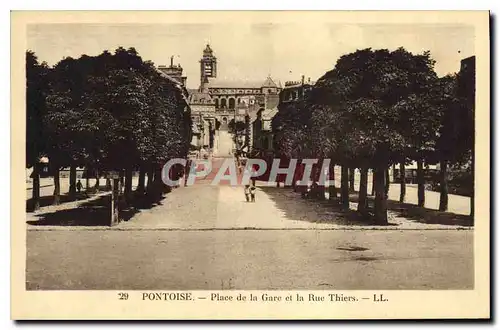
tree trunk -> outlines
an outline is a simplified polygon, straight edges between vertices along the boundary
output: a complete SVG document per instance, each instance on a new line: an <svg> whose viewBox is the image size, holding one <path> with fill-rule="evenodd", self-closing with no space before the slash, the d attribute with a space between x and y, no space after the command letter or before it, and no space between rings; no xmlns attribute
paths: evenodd
<svg viewBox="0 0 500 330"><path fill-rule="evenodd" d="M151 164L148 166L147 175L147 187L146 189L148 193L152 193L154 189L154 172L153 167Z"/></svg>
<svg viewBox="0 0 500 330"><path fill-rule="evenodd" d="M348 179L349 171L347 166L343 165L341 168L341 205L343 209L349 209L349 190L348 183L349 185Z"/></svg>
<svg viewBox="0 0 500 330"><path fill-rule="evenodd" d="M401 163L400 164L400 173L399 178L400 176L400 197L399 201L402 203L406 202L405 201L406 189L406 176L405 163L403 162Z"/></svg>
<svg viewBox="0 0 500 330"><path fill-rule="evenodd" d="M375 169L372 169L372 183L371 196L374 196L375 194L376 178L375 179L376 174L375 171L376 173Z"/></svg>
<svg viewBox="0 0 500 330"><path fill-rule="evenodd" d="M360 169L360 182L359 195L358 210L362 215L367 214L367 196L368 174L368 167L364 167Z"/></svg>
<svg viewBox="0 0 500 330"><path fill-rule="evenodd" d="M76 197L76 182L77 176L76 169L76 165L71 165L70 168L70 175L69 180L70 184L69 189L69 196L70 200L74 200Z"/></svg>
<svg viewBox="0 0 500 330"><path fill-rule="evenodd" d="M384 175L385 171L384 167L378 167L375 171L375 208L374 206L375 223L379 225L388 225L387 212L387 199L385 193L386 186L385 182L386 176Z"/></svg>
<svg viewBox="0 0 500 330"><path fill-rule="evenodd" d="M85 188L87 192L89 189L90 184L89 180L90 180L89 178L90 172L87 168L86 171L86 181L85 181L86 183Z"/></svg>
<svg viewBox="0 0 500 330"><path fill-rule="evenodd" d="M136 191L136 192L140 194L144 194L145 190L145 181L146 171L143 165L141 165L140 168L138 181L138 185Z"/></svg>
<svg viewBox="0 0 500 330"><path fill-rule="evenodd" d="M447 166L448 168L448 162L445 160L441 160L440 165L441 182L440 183L440 198L439 211L443 211L444 212L448 210L448 171Z"/></svg>
<svg viewBox="0 0 500 330"><path fill-rule="evenodd" d="M388 196L390 185L390 178L389 169L388 167L385 171L384 176L385 174L385 194L387 200Z"/></svg>
<svg viewBox="0 0 500 330"><path fill-rule="evenodd" d="M324 172L323 163L324 161L322 160L319 164L318 166L317 177L316 179L318 183L318 197L320 200L324 200L326 199L325 192L325 186L324 182L320 182L320 179L322 175L323 170Z"/></svg>
<svg viewBox="0 0 500 330"><path fill-rule="evenodd" d="M54 181L53 204L54 205L59 205L60 203L60 171L58 166L55 166L54 169L53 179Z"/></svg>
<svg viewBox="0 0 500 330"><path fill-rule="evenodd" d="M171 187L164 184L162 180L162 177L161 173L162 169L160 166L155 166L154 169L154 177L153 181L154 191L155 195L159 197L164 193L171 191Z"/></svg>
<svg viewBox="0 0 500 330"><path fill-rule="evenodd" d="M39 169L39 165L40 164L36 163L33 166L33 170L32 174L33 178L32 201L33 205L33 211L39 210L40 208L40 180Z"/></svg>
<svg viewBox="0 0 500 330"><path fill-rule="evenodd" d="M355 180L355 168L349 168L349 192L355 192L355 186L354 188Z"/></svg>
<svg viewBox="0 0 500 330"><path fill-rule="evenodd" d="M95 176L96 182L95 187L97 193L99 191L100 183L100 176L98 171L96 169Z"/></svg>
<svg viewBox="0 0 500 330"><path fill-rule="evenodd" d="M132 168L131 166L127 166L125 170L125 175L124 179L125 183L124 188L124 193L125 201L128 205L132 200L132 178L133 180L132 172Z"/></svg>
<svg viewBox="0 0 500 330"><path fill-rule="evenodd" d="M424 207L425 203L425 183L424 178L423 161L418 159L417 164L417 175L418 195L418 206L420 207Z"/></svg>
<svg viewBox="0 0 500 330"><path fill-rule="evenodd" d="M329 193L329 200L333 202L333 203L337 203L337 190L335 186L335 165L332 161L329 166L329 189L328 187Z"/></svg>

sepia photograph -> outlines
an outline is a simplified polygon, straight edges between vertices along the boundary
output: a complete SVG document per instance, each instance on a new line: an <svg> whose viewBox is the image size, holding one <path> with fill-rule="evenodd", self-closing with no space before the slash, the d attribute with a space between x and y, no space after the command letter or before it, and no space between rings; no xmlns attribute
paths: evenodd
<svg viewBox="0 0 500 330"><path fill-rule="evenodd" d="M305 301L353 302L388 300L386 292L476 292L478 276L489 274L488 260L478 272L476 242L489 240L489 203L478 212L478 203L489 202L489 147L478 146L478 136L489 144L489 103L477 106L476 58L489 68L489 56L477 39L489 37L476 27L478 22L488 27L488 12L471 13L470 21L436 16L406 13L401 19L384 20L380 14L365 12L358 21L348 13L328 12L299 15L289 12L261 14L248 12L176 14L187 19L156 19L131 22L124 20L46 20L25 23L17 60L25 70L17 85L25 99L16 110L25 129L11 128L21 135L11 145L24 169L24 182L16 182L24 218L12 218L24 238L23 285L25 292L84 292L114 290L122 301L136 293L138 301L171 300L233 301L232 291L260 290L255 301L278 303L286 298L277 293L309 289L322 295L303 293ZM349 290L363 290L376 293L358 296ZM488 75L483 81L483 92L489 93ZM289 301L302 301L294 292Z"/></svg>

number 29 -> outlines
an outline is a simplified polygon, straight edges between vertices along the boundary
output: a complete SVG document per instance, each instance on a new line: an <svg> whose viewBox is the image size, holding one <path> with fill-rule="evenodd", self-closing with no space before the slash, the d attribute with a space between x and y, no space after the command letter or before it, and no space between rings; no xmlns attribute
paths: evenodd
<svg viewBox="0 0 500 330"><path fill-rule="evenodd" d="M125 293L122 292L118 293L119 300L128 300L129 295L127 294L129 293Z"/></svg>

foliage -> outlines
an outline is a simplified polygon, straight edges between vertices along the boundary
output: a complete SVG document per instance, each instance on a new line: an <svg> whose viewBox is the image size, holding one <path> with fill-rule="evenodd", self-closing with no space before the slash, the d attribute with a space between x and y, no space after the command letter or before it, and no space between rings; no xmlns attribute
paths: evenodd
<svg viewBox="0 0 500 330"><path fill-rule="evenodd" d="M112 55L108 50L97 56L82 55L79 59L65 58L48 71L48 88L45 97L35 95L27 97L30 103L46 106L46 112L36 118L39 127L43 127L44 135L40 140L44 142L44 150L49 157L50 162L60 167L75 165L96 167L102 170L122 170L126 168L136 168L140 165L160 166L170 158L187 156L191 135L191 120L186 99L187 91L181 86L155 69L153 63L143 61L134 48L125 49L120 46ZM28 107L28 111L34 112L32 108ZM34 62L32 56L28 61Z"/></svg>
<svg viewBox="0 0 500 330"><path fill-rule="evenodd" d="M434 70L435 62L428 52L413 54L402 48L391 51L384 49L374 50L367 48L340 57L333 69L327 72L318 80L310 94L301 100L280 103L279 112L273 119L272 126L277 154L290 158L331 158L334 163L353 168L371 168L382 174L392 164L411 159L432 162L443 160L458 162L466 162L473 143L473 114L466 102L458 96L456 76L447 76L439 79ZM378 186L379 193L376 201L377 217L386 211L386 206L382 205L384 180L380 179ZM386 222L386 216L380 222ZM472 120L463 121L464 117Z"/></svg>
<svg viewBox="0 0 500 330"><path fill-rule="evenodd" d="M46 133L41 122L46 113L45 101L48 85L48 76L49 68L45 62L39 63L38 59L33 51L27 51L26 54L26 167L29 168L39 161L39 158L46 154L46 148L45 139Z"/></svg>

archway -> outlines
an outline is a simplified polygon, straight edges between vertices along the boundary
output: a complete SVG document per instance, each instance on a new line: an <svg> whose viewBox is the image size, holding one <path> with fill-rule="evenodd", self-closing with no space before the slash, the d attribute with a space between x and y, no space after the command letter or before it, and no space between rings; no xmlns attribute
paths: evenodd
<svg viewBox="0 0 500 330"><path fill-rule="evenodd" d="M234 109L235 107L235 100L234 98L230 98L229 101L229 109Z"/></svg>
<svg viewBox="0 0 500 330"><path fill-rule="evenodd" d="M225 98L222 98L220 103L221 107L222 108L226 108L227 105L226 100Z"/></svg>

